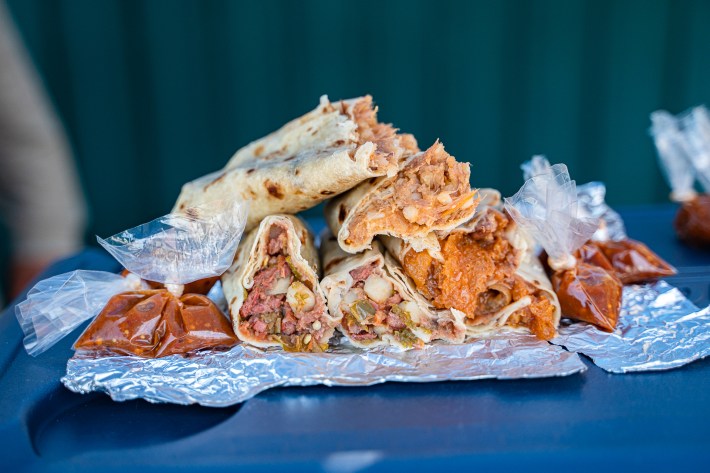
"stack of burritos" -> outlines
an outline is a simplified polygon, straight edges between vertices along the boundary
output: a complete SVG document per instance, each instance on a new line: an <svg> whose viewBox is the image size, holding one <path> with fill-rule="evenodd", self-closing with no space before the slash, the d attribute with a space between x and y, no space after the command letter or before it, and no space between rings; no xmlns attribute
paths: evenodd
<svg viewBox="0 0 710 473"><path fill-rule="evenodd" d="M357 347L394 346L403 349L420 348L436 340L460 344L468 337L480 337L506 326L529 331L545 341L555 336L560 317L559 304L548 279L533 252L533 245L502 208L497 191L479 191L471 188L469 164L457 161L438 141L421 151L415 138L379 121L371 96L333 102L324 96L316 109L237 151L224 168L185 185L174 207L177 212L218 200L249 201L248 232L241 242L232 266L221 279L235 333L243 342L261 347L279 347L291 351L321 352L328 349L336 331ZM316 249L312 232L296 214L327 200L324 215L330 231L321 238L320 252Z"/></svg>

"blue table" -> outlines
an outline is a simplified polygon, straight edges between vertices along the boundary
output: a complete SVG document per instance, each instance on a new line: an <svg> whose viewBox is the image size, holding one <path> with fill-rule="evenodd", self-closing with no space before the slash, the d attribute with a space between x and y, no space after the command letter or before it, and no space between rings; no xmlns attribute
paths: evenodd
<svg viewBox="0 0 710 473"><path fill-rule="evenodd" d="M641 466L708 469L710 464L710 361L703 360L670 372L611 375L589 363L587 373L557 379L400 384L394 383L364 388L287 388L271 390L233 408L213 409L196 406L152 405L143 401L116 403L103 394L78 395L65 390L60 383L75 335L71 336L38 358L29 357L21 346L21 334L13 314L4 313L0 325L0 464L31 471L57 470L115 472L162 465L174 470L236 471L240 468L267 472L276 467L290 471L328 471L339 472L407 470L417 471L475 467L522 471L560 468L593 471ZM682 271L674 280L698 303L708 303L710 252L692 251L677 244L671 228L674 206L629 209L623 213L631 237L643 240ZM117 270L117 264L101 251L89 250L53 266L44 277L78 268Z"/></svg>

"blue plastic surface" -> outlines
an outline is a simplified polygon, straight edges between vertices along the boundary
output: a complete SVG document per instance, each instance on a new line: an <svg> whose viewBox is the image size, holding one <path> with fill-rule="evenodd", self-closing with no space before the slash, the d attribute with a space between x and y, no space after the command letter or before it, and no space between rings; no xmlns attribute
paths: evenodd
<svg viewBox="0 0 710 473"><path fill-rule="evenodd" d="M21 333L13 314L4 313L0 325L0 465L30 471L59 470L113 472L160 466L176 471L192 470L209 471L270 471L275 468L291 471L441 471L474 467L502 470L529 471L571 468L575 471L615 470L645 465L657 468L707 467L710 457L710 361L702 360L673 371L612 376L590 364L587 373L556 379L405 384L394 383L362 388L285 388L268 391L241 405L223 410L191 406L153 405L143 401L113 402L105 394L75 395L59 384L75 337L70 336L38 358L29 357L21 346ZM630 236L644 241L683 272L675 280L693 279L705 292L696 299L707 304L710 253L682 248L675 240L670 224L674 211L672 206L623 211ZM106 253L90 250L53 266L45 276L78 268L116 270L117 266Z"/></svg>

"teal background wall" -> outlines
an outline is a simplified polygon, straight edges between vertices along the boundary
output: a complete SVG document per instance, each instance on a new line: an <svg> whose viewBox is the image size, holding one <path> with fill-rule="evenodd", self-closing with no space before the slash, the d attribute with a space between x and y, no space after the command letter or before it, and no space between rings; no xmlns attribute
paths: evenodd
<svg viewBox="0 0 710 473"><path fill-rule="evenodd" d="M423 147L440 137L452 155L471 162L473 185L498 187L509 196L521 185L520 163L535 153L545 153L553 162L566 162L577 181L604 180L608 186L608 200L614 205L665 201L668 190L657 168L654 149L647 133L650 112L663 107L675 113L698 103L710 103L710 1L668 0L343 1L9 0L8 4L70 136L92 214L88 234L109 235L169 211L182 183L221 167L237 148L279 127L284 122L313 108L323 92L335 99L371 93L380 105L382 118L417 136Z"/></svg>

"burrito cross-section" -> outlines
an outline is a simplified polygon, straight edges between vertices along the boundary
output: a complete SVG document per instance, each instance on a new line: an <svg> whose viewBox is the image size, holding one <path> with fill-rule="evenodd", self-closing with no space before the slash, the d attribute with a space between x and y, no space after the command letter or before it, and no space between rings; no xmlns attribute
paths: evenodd
<svg viewBox="0 0 710 473"><path fill-rule="evenodd" d="M400 238L411 244L418 251L425 249L438 251L438 241L432 236L433 231L451 230L471 218L475 211L477 202L475 191L471 190L469 181L470 173L468 163L458 163L454 157L448 154L439 141L426 150L413 156L403 163L396 175L368 180L349 192L330 201L325 210L327 223L333 233L337 235L341 248L350 253L356 253L369 248L374 237L378 235L388 235Z"/></svg>
<svg viewBox="0 0 710 473"><path fill-rule="evenodd" d="M460 343L464 340L466 328L463 322L464 314L458 311L436 310L410 286L410 282L394 259L386 253L378 241L373 242L373 248L357 255L349 254L340 249L335 236L329 235L323 239L321 250L325 277L320 283L326 293L330 312L343 319L338 328L353 345L364 348L386 345L392 345L403 349L418 348L431 341L437 339Z"/></svg>
<svg viewBox="0 0 710 473"><path fill-rule="evenodd" d="M263 219L258 228L252 231L239 246L234 264L222 277L223 290L229 306L235 333L243 341L259 347L282 347L286 350L318 352L326 350L340 318L329 315L327 310L325 295L319 285L318 258L311 234L299 218L288 215L273 215Z"/></svg>
<svg viewBox="0 0 710 473"><path fill-rule="evenodd" d="M492 207L487 207L480 210L472 220L445 235L439 235L439 242L441 246L440 259L433 258L428 251L418 252L400 239L389 237L384 239L386 246L401 263L405 272L413 281L418 291L436 308L454 308L466 313L467 334L474 336L480 335L504 326L525 328L541 339L548 340L554 337L560 320L559 302L545 273L533 250L533 246L526 236L504 212Z"/></svg>

